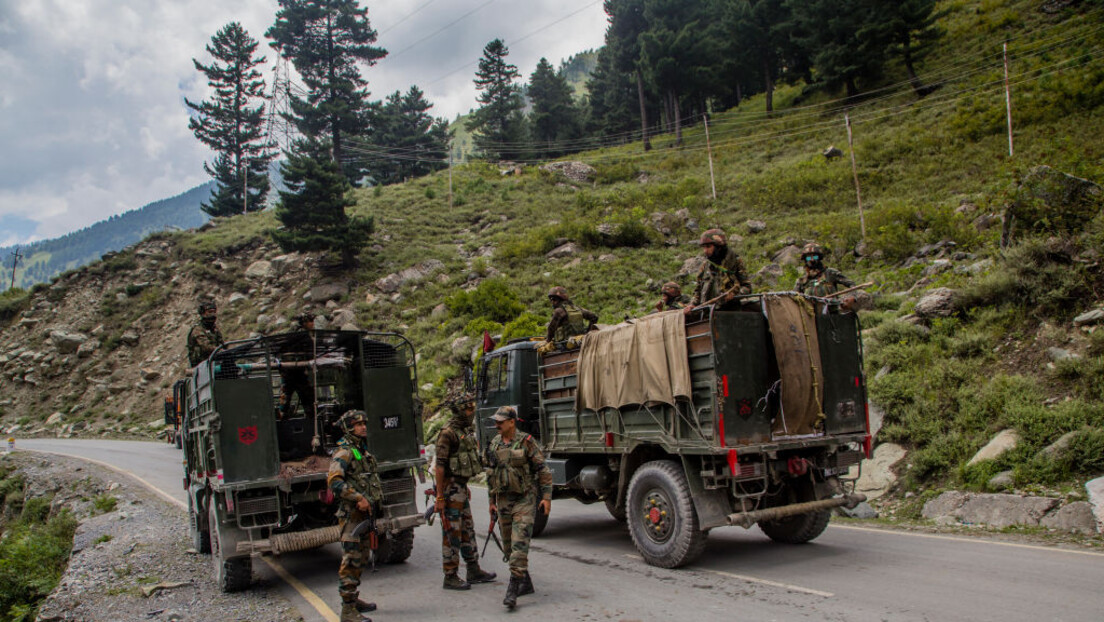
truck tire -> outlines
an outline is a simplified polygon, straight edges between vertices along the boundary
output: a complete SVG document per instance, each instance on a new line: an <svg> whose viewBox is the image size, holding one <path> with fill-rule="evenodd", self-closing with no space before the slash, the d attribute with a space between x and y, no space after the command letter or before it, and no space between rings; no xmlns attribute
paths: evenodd
<svg viewBox="0 0 1104 622"><path fill-rule="evenodd" d="M412 552L414 543L414 531L412 528L403 530L395 534L388 534L380 540L376 553L381 563L392 564L404 563L410 556Z"/></svg>
<svg viewBox="0 0 1104 622"><path fill-rule="evenodd" d="M648 564L665 568L676 568L694 561L703 551L708 532L700 529L688 482L681 466L674 462L665 460L646 463L637 470L630 483L626 502L627 518L633 542Z"/></svg>
<svg viewBox="0 0 1104 622"><path fill-rule="evenodd" d="M192 539L192 546L199 554L209 554L211 550L210 532L200 524L200 516L194 505L193 496L189 490L188 495L189 499L188 510L190 534Z"/></svg>
<svg viewBox="0 0 1104 622"><path fill-rule="evenodd" d="M826 529L831 515L830 511L808 513L769 521L759 521L758 526L768 537L777 542L789 544L799 544L808 542L816 538ZM811 484L805 481L791 485L789 496L792 502L802 502L815 500L815 493Z"/></svg>
<svg viewBox="0 0 1104 622"><path fill-rule="evenodd" d="M216 504L212 498L210 505L208 518L213 569L216 582L222 592L231 592L242 591L250 586L252 575L252 560L250 556L238 557L223 559L224 551L222 550L223 538L221 537L218 518L216 512Z"/></svg>
<svg viewBox="0 0 1104 622"><path fill-rule="evenodd" d="M625 508L623 507L619 510L616 506L616 502L617 500L616 495L611 495L604 498L605 505L610 515L618 522L625 523L627 519Z"/></svg>

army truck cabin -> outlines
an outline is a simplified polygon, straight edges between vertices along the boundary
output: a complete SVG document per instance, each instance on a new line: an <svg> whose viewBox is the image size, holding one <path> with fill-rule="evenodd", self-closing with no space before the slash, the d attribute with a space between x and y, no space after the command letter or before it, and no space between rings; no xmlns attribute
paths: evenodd
<svg viewBox="0 0 1104 622"><path fill-rule="evenodd" d="M229 343L217 350L186 379L183 427L185 477L191 534L197 551L211 554L215 578L224 592L245 589L251 581L252 555L303 550L339 541L338 501L328 489L326 479L332 453L343 434L338 420L350 408L366 411L369 421L368 443L379 464L384 496L376 527L379 545L375 558L384 563L402 562L411 554L415 526L424 522L415 505L415 473L425 465L421 453L422 425L418 401L414 349L406 339L396 334L322 330L296 332Z"/></svg>
<svg viewBox="0 0 1104 622"><path fill-rule="evenodd" d="M491 416L498 406L513 405L519 410L519 429L538 438L553 474L556 497L571 496L585 503L603 502L613 517L628 523L633 542L648 563L669 568L689 564L702 552L710 529L726 526L758 527L773 540L789 543L809 542L825 530L833 507L855 505L865 498L853 490L860 461L871 449L858 319L823 300L788 293L743 296L723 307L708 306L685 315L680 311L659 313L587 334L580 349L538 354L535 341L513 342L484 356L476 372L478 435L483 448L495 433ZM537 516L535 534L543 530L548 517Z"/></svg>

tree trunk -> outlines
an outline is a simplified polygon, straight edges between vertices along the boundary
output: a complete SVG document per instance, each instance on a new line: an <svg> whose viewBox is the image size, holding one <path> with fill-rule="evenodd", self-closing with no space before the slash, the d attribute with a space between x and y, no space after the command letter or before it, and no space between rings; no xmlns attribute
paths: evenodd
<svg viewBox="0 0 1104 622"><path fill-rule="evenodd" d="M855 81L853 77L849 77L845 79L846 94L848 99L855 97L858 93L858 90Z"/></svg>
<svg viewBox="0 0 1104 622"><path fill-rule="evenodd" d="M665 92L662 97L663 103L663 108L662 131L667 134L670 130L671 114L671 109L669 93Z"/></svg>
<svg viewBox="0 0 1104 622"><path fill-rule="evenodd" d="M763 58L763 65L766 108L766 112L769 116L773 111L773 93L774 85L769 54L764 53Z"/></svg>
<svg viewBox="0 0 1104 622"><path fill-rule="evenodd" d="M637 85L642 133L643 149L648 152L652 147L648 133L648 125L643 82L641 70L638 67L635 72Z"/></svg>
<svg viewBox="0 0 1104 622"><path fill-rule="evenodd" d="M679 105L679 96L673 91L671 96L673 103L672 107L674 112L675 132L676 137L674 146L678 147L682 147L682 138L681 111Z"/></svg>

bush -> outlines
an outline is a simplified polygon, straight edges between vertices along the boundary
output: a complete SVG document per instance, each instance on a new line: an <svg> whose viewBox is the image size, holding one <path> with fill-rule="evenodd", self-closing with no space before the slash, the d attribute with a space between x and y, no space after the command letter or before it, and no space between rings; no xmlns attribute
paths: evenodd
<svg viewBox="0 0 1104 622"><path fill-rule="evenodd" d="M627 182L635 180L639 174L639 170L633 162L613 162L606 164L599 164L596 168L595 182L599 184L611 184L621 182Z"/></svg>
<svg viewBox="0 0 1104 622"><path fill-rule="evenodd" d="M546 319L530 312L525 312L507 324L503 327L502 338L503 342L507 342L511 339L525 337L542 336L545 332Z"/></svg>
<svg viewBox="0 0 1104 622"><path fill-rule="evenodd" d="M15 288L6 290L0 294L0 322L6 322L16 317L29 307L30 299L30 293L20 288Z"/></svg>
<svg viewBox="0 0 1104 622"><path fill-rule="evenodd" d="M11 620L33 620L38 605L56 586L65 568L70 552L77 522L67 509L49 517L50 500L42 498L29 499L19 520L12 524L0 543L0 618Z"/></svg>
<svg viewBox="0 0 1104 622"><path fill-rule="evenodd" d="M96 512L106 514L115 510L118 500L115 496L106 495L99 495L93 499L93 506Z"/></svg>
<svg viewBox="0 0 1104 622"><path fill-rule="evenodd" d="M508 322L516 317L526 309L519 301L517 295L506 283L503 279L489 279L483 281L474 290L457 292L445 300L446 305L454 316L464 316L474 318L485 318L498 322Z"/></svg>

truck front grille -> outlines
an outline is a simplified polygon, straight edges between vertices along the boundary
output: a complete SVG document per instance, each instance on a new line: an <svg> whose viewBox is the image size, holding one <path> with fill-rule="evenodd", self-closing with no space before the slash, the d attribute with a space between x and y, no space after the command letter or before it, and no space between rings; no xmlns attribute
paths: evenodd
<svg viewBox="0 0 1104 622"><path fill-rule="evenodd" d="M400 477L393 479L387 479L382 481L382 488L384 495L390 495L408 493L414 491L414 482L412 477Z"/></svg>
<svg viewBox="0 0 1104 622"><path fill-rule="evenodd" d="M251 515L267 513L275 513L278 509L278 501L277 497L248 497L238 499L237 508L239 515Z"/></svg>

